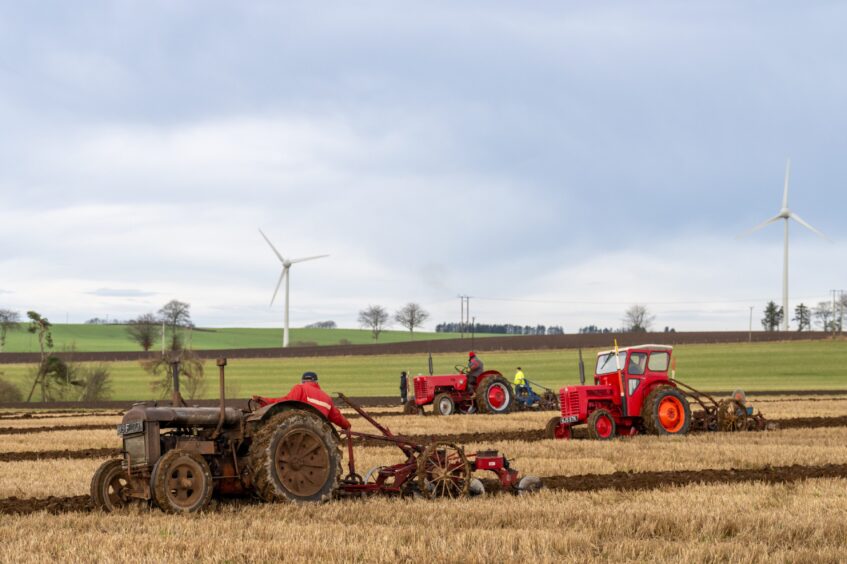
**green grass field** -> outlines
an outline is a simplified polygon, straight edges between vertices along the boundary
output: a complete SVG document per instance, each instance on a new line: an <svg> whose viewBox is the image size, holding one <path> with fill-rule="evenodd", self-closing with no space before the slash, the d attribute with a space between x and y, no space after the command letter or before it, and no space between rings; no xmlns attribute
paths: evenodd
<svg viewBox="0 0 847 564"><path fill-rule="evenodd" d="M847 390L847 342L841 340L746 344L718 344L677 346L674 353L677 360L677 378L703 390L730 390L741 387L750 393L759 390ZM234 388L233 393L241 397L253 395L283 395L297 382L301 373L307 370L318 371L323 388L331 392L342 392L353 396L393 395L398 393L398 378L401 370L407 370L413 376L426 371L426 356L388 355L384 356L326 357L275 359L239 359L230 361L227 371L228 381ZM528 378L555 389L565 385L578 383L577 352L572 350L490 352L482 354L486 367L499 370L511 378L517 365L522 366ZM113 400L152 399L149 385L151 380L136 361L112 363ZM0 372L5 372L4 378L23 388L30 365L0 365ZM454 364L466 361L462 354L445 354L433 356L436 373L450 373ZM206 361L207 398L217 397L216 370L213 361ZM592 377L595 350L585 350L587 376Z"/></svg>
<svg viewBox="0 0 847 564"><path fill-rule="evenodd" d="M52 330L55 351L70 350L97 352L141 350L139 346L129 338L125 325L55 324ZM281 346L282 328L209 328L183 332L184 340L190 338L192 347L197 350L248 348L271 348ZM359 329L313 329L295 328L290 330L290 342L294 345L301 343L324 345L339 345L345 340L352 344L369 344L374 343L370 331ZM23 329L7 333L6 352L38 352L37 338ZM379 338L378 343L405 342L410 340L409 331L384 331ZM415 332L414 340L424 340L458 338L458 333ZM158 340L153 349L162 345Z"/></svg>

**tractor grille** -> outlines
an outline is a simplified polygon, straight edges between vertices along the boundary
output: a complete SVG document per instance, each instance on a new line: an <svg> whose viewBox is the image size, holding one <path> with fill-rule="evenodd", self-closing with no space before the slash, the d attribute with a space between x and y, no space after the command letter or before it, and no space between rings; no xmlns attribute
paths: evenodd
<svg viewBox="0 0 847 564"><path fill-rule="evenodd" d="M575 415L579 413L580 400L578 391L570 391L568 392L562 391L560 401L563 416L566 415Z"/></svg>
<svg viewBox="0 0 847 564"><path fill-rule="evenodd" d="M428 397L428 381L424 378L416 378L414 381L415 398L424 398Z"/></svg>

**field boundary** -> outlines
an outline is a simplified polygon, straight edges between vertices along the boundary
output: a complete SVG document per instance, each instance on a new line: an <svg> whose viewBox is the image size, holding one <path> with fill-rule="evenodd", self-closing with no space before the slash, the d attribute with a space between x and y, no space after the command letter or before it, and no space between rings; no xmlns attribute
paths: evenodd
<svg viewBox="0 0 847 564"><path fill-rule="evenodd" d="M339 345L308 346L284 348L195 349L196 353L205 358L227 357L231 359L390 355L465 352L469 350L488 351L514 351L608 347L614 338L622 347L646 343L673 345L693 344L740 343L748 342L750 335L747 331L727 332L619 333L593 334L574 334L535 336L513 336L413 341L381 344ZM106 362L146 360L160 357L160 353L136 351L94 352L57 352L56 357L83 362ZM754 332L751 340L756 343L771 342L820 340L830 339L832 334L821 332ZM40 361L40 353L6 353L0 353L0 364L13 364L36 363Z"/></svg>

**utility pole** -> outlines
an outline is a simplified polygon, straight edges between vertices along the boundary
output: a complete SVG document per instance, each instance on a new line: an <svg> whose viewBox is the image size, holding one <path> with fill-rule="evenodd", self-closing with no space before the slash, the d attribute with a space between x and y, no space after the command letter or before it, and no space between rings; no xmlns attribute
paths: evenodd
<svg viewBox="0 0 847 564"><path fill-rule="evenodd" d="M472 318L471 332L471 336L472 340L471 349L475 349L475 317Z"/></svg>
<svg viewBox="0 0 847 564"><path fill-rule="evenodd" d="M464 296L459 295L460 303L460 324L459 328L460 328L461 339L464 339Z"/></svg>
<svg viewBox="0 0 847 564"><path fill-rule="evenodd" d="M834 339L836 332L836 316L837 318L836 311L836 290L831 290L832 294L832 301L831 305L832 309L832 335Z"/></svg>
<svg viewBox="0 0 847 564"><path fill-rule="evenodd" d="M752 330L753 312L754 306L749 306L749 321L748 338L748 342L751 343L752 341Z"/></svg>
<svg viewBox="0 0 847 564"><path fill-rule="evenodd" d="M162 355L164 358L165 354L165 320L163 316L162 322L161 337Z"/></svg>

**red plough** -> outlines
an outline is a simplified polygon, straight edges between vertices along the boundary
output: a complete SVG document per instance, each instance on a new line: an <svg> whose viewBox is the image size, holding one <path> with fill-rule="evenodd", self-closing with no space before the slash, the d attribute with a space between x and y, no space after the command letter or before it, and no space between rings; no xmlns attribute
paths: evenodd
<svg viewBox="0 0 847 564"><path fill-rule="evenodd" d="M348 452L348 474L341 480L340 495L389 495L457 498L485 493L482 481L472 476L475 471L487 470L495 473L503 490L518 493L534 491L541 487L540 479L533 476L520 477L518 471L512 468L506 456L495 450L488 450L466 455L463 447L452 443L440 442L421 444L393 433L375 420L359 406L341 393L338 397L352 408L382 434L376 434L353 431L342 431L346 433ZM356 472L353 445L353 438L378 441L396 445L406 457L405 461L395 465L374 467L363 476Z"/></svg>

